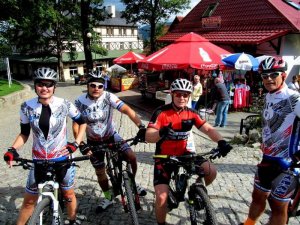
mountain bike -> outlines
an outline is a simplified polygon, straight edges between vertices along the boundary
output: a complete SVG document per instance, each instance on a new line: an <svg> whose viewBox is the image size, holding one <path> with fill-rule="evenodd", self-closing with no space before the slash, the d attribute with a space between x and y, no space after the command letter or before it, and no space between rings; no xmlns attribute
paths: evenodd
<svg viewBox="0 0 300 225"><path fill-rule="evenodd" d="M205 174L201 166L203 163L208 161L217 157L219 153L219 149L213 149L209 152L197 154L190 154L178 156L162 155L154 155L153 157L158 163L167 164L171 164L175 169L171 175L171 179L169 185L169 192L167 202L168 208L171 212L171 210L178 207L180 202L186 202L188 206L190 215L191 224L194 225L200 224L211 225L216 225L218 224L212 203L211 202L208 195L204 180ZM195 181L191 181L192 175L197 175L198 177ZM187 198L185 196L187 190Z"/></svg>
<svg viewBox="0 0 300 225"><path fill-rule="evenodd" d="M291 173L295 176L298 183L298 184L295 191L294 195L292 197L290 203L289 201L288 214L287 224L286 222L287 225L289 221L289 218L294 217L300 216L300 209L298 209L300 204L300 174L298 173L293 173L292 169L296 168L300 168L300 162L296 162L298 163L292 163L289 170L288 169L287 173Z"/></svg>
<svg viewBox="0 0 300 225"><path fill-rule="evenodd" d="M60 193L59 183L57 182L56 171L58 167L62 168L63 166L67 168L71 166L75 166L74 162L78 161L87 160L91 157L88 156L81 156L83 157L78 157L66 159L61 161L37 160L32 160L21 158L16 158L15 160L18 164L13 166L21 166L25 169L31 170L34 169L34 166L40 166L40 168L43 168L46 175L41 183L38 184L38 195L39 193L37 204L29 221L27 225L63 225L64 223L62 210L64 201Z"/></svg>
<svg viewBox="0 0 300 225"><path fill-rule="evenodd" d="M105 152L106 162L106 170L111 182L114 196L115 197L119 195L121 196L121 201L125 212L128 213L129 211L132 224L136 225L140 224L138 222L137 210L141 209L140 202L138 193L134 176L132 171L131 166L124 156L122 151L120 151L120 147L127 142L131 142L129 146L133 145L134 137L129 139L112 143L105 143L98 145L93 146L89 146L93 154L99 152Z"/></svg>

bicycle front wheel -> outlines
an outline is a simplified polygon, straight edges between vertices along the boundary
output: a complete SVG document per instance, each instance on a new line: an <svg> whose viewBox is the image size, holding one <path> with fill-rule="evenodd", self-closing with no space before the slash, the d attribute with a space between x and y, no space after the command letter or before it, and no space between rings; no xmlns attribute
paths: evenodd
<svg viewBox="0 0 300 225"><path fill-rule="evenodd" d="M134 194L132 183L135 181L131 181L127 172L123 172L123 179L125 191L126 200L127 204L127 208L130 214L132 224L134 225L138 225L138 218L136 209L134 199L135 199Z"/></svg>
<svg viewBox="0 0 300 225"><path fill-rule="evenodd" d="M190 213L191 225L203 224L206 225L216 225L218 224L216 216L214 210L213 206L206 191L204 188L205 187L197 186L194 190L195 193L193 193L194 196L193 203L190 207Z"/></svg>
<svg viewBox="0 0 300 225"><path fill-rule="evenodd" d="M63 225L63 216L62 211L60 205L58 205L58 215L56 218L53 214L53 207L51 198L47 197L45 198L43 198L42 201L39 202L35 208L33 213L28 224L29 225Z"/></svg>

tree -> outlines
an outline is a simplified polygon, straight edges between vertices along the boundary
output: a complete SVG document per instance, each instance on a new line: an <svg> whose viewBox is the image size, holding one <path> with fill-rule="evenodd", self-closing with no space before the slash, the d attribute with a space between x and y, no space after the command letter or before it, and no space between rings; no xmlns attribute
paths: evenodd
<svg viewBox="0 0 300 225"><path fill-rule="evenodd" d="M87 39L86 32L87 30L91 30L96 21L104 20L108 15L105 11L105 7L102 6L103 0L96 0L80 1L86 3L87 11L82 13L81 5L75 1L65 0L46 0L42 1L30 0L2 0L1 4L13 10L2 18L6 20L9 25L5 31L1 29L0 34L3 38L7 39L11 45L15 47L20 53L24 53L34 55L38 57L46 57L53 56L57 58L60 77L60 80L64 81L63 70L62 55L65 50L70 51L70 57L74 57L76 49L74 43L78 42L81 43ZM82 23L81 13L87 17L92 19ZM87 66L92 66L92 58L87 58ZM101 53L106 54L104 49ZM90 48L86 51L90 51L91 56L91 50Z"/></svg>
<svg viewBox="0 0 300 225"><path fill-rule="evenodd" d="M150 40L151 52L156 51L156 38L155 34L156 30L156 25L160 22L169 18L171 14L177 14L182 11L189 8L190 0L134 0L136 1L128 0L121 0L125 5L125 9L122 13L122 17L126 19L126 21L131 23L150 24Z"/></svg>

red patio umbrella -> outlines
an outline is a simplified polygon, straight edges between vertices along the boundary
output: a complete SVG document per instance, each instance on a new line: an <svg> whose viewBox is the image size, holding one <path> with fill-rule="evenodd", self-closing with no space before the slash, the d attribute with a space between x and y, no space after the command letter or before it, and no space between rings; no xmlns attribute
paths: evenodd
<svg viewBox="0 0 300 225"><path fill-rule="evenodd" d="M117 64L131 64L136 63L141 60L145 58L145 56L134 52L132 51L130 51L125 54L113 60L114 63Z"/></svg>
<svg viewBox="0 0 300 225"><path fill-rule="evenodd" d="M217 69L220 65L224 65L222 59L231 53L219 47L208 41L208 40L201 36L192 32L185 35L176 40L173 44L171 44L160 50L150 55L144 59L138 62L138 67L141 69L162 71L165 70L177 70L190 68L208 70L212 70Z"/></svg>

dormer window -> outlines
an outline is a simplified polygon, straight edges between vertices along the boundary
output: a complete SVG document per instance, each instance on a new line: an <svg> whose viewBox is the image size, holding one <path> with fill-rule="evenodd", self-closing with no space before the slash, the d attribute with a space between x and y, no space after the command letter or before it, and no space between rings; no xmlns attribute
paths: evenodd
<svg viewBox="0 0 300 225"><path fill-rule="evenodd" d="M210 4L202 15L202 17L210 17L216 9L219 4L218 2L216 3L214 3Z"/></svg>
<svg viewBox="0 0 300 225"><path fill-rule="evenodd" d="M298 10L300 10L300 2L298 3L295 2L291 0L283 0L284 2L293 7L297 9Z"/></svg>

